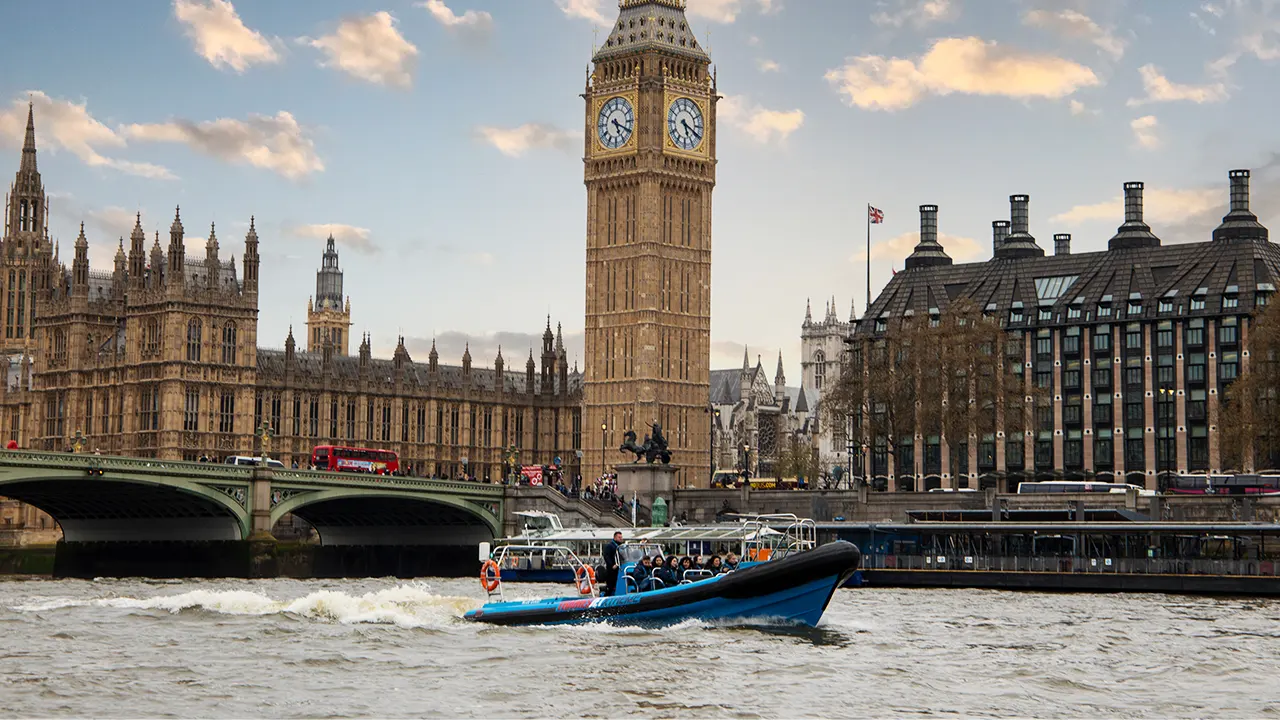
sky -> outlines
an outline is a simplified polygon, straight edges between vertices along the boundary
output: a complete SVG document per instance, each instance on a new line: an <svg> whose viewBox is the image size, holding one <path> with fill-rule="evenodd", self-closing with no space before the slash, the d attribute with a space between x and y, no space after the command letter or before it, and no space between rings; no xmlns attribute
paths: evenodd
<svg viewBox="0 0 1280 720"><path fill-rule="evenodd" d="M85 223L93 268L109 270L118 237L127 236L139 211L148 234L166 230L180 204L190 252L200 255L213 222L224 254L242 255L249 216L255 216L263 256L258 345L281 348L291 323L300 340L326 236L337 238L356 333L370 332L375 355L389 356L401 334L418 361L436 338L443 362L458 363L468 342L477 364L490 364L499 343L510 366L537 344L548 314L563 327L571 361L580 361L584 310L585 196L582 171L583 90L593 46L617 14L617 0L184 0L120 3L46 0L7 7L0 80L0 175L17 170L28 101L35 103L40 168L51 199L51 231L68 261L80 221ZM1030 194L1031 232L1050 253L1053 233L1071 232L1075 252L1101 250L1122 220L1121 187L1126 180L1146 182L1146 219L1165 242L1204 241L1225 212L1229 169L1252 168L1254 209L1268 225L1280 218L1279 0L690 0L687 17L715 63L719 86L718 182L713 201L712 367L739 367L745 346L771 372L781 351L792 386L799 378L799 332L808 298L818 318L833 299L841 318L866 305L866 204L884 211L884 224L872 226L872 291L878 291L918 241L918 205L938 204L941 242L957 263L990 258L991 220L1009 218L1008 195Z"/></svg>

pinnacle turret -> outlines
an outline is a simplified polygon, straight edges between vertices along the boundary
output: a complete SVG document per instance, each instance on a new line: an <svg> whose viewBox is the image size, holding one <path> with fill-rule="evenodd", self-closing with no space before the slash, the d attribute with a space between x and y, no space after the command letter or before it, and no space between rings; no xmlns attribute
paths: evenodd
<svg viewBox="0 0 1280 720"><path fill-rule="evenodd" d="M33 102L29 102L28 115L19 174L30 173L37 173L37 152L35 138L35 132Z"/></svg>

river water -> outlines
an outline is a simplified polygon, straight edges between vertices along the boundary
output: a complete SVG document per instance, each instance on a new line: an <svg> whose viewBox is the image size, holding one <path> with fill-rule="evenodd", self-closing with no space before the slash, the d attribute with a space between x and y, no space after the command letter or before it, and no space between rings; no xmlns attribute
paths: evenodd
<svg viewBox="0 0 1280 720"><path fill-rule="evenodd" d="M1014 593L973 590L841 590L816 630L685 624L654 630L607 626L504 628L465 623L459 616L483 600L476 580L186 581L0 579L0 715L24 717L589 717L875 717L919 715L1078 717L1280 717L1280 601L1169 596ZM565 590L557 586L508 586L508 596L532 597Z"/></svg>

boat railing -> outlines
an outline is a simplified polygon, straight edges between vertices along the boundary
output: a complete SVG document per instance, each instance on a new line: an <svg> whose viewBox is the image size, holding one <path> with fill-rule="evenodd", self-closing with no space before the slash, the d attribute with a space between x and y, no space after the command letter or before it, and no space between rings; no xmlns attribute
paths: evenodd
<svg viewBox="0 0 1280 720"><path fill-rule="evenodd" d="M792 513L777 513L775 514L757 514L736 516L747 526L756 530L755 538L746 542L749 559L761 561L780 558L790 554L813 549L818 546L816 522L809 518L802 518ZM767 530L778 534L772 536Z"/></svg>
<svg viewBox="0 0 1280 720"><path fill-rule="evenodd" d="M496 594L500 600L505 600L501 574L503 569L530 569L537 559L545 566L556 567L567 567L573 571L575 578L592 578L589 583L581 582L578 587L587 587L583 595L597 595L597 584L601 580L594 577L594 569L587 565L569 547L554 545L526 545L506 544L494 548L482 566L480 576L482 586L491 598Z"/></svg>
<svg viewBox="0 0 1280 720"><path fill-rule="evenodd" d="M1014 555L974 555L961 553L919 555L871 553L863 557L863 568L869 570L977 571L1015 573L1020 572L1066 574L1086 573L1093 574L1255 576L1280 578L1280 559L1252 558L1238 559L1196 558L1192 559L1128 557L1084 557L1076 555L1048 556Z"/></svg>
<svg viewBox="0 0 1280 720"><path fill-rule="evenodd" d="M715 573L709 570L703 569L691 569L683 572L681 584L686 584L714 577Z"/></svg>

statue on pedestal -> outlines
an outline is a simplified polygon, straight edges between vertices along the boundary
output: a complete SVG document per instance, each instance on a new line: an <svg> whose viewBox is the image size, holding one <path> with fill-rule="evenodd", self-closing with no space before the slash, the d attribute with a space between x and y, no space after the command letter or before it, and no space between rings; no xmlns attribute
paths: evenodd
<svg viewBox="0 0 1280 720"><path fill-rule="evenodd" d="M652 464L659 459L664 464L670 464L671 455L666 438L662 433L662 429L659 423L655 422L651 424L652 435L646 435L643 443L636 444L637 433L633 430L627 431L624 435L624 440L619 452L630 452L635 455L634 462L640 462L642 457L647 463Z"/></svg>

